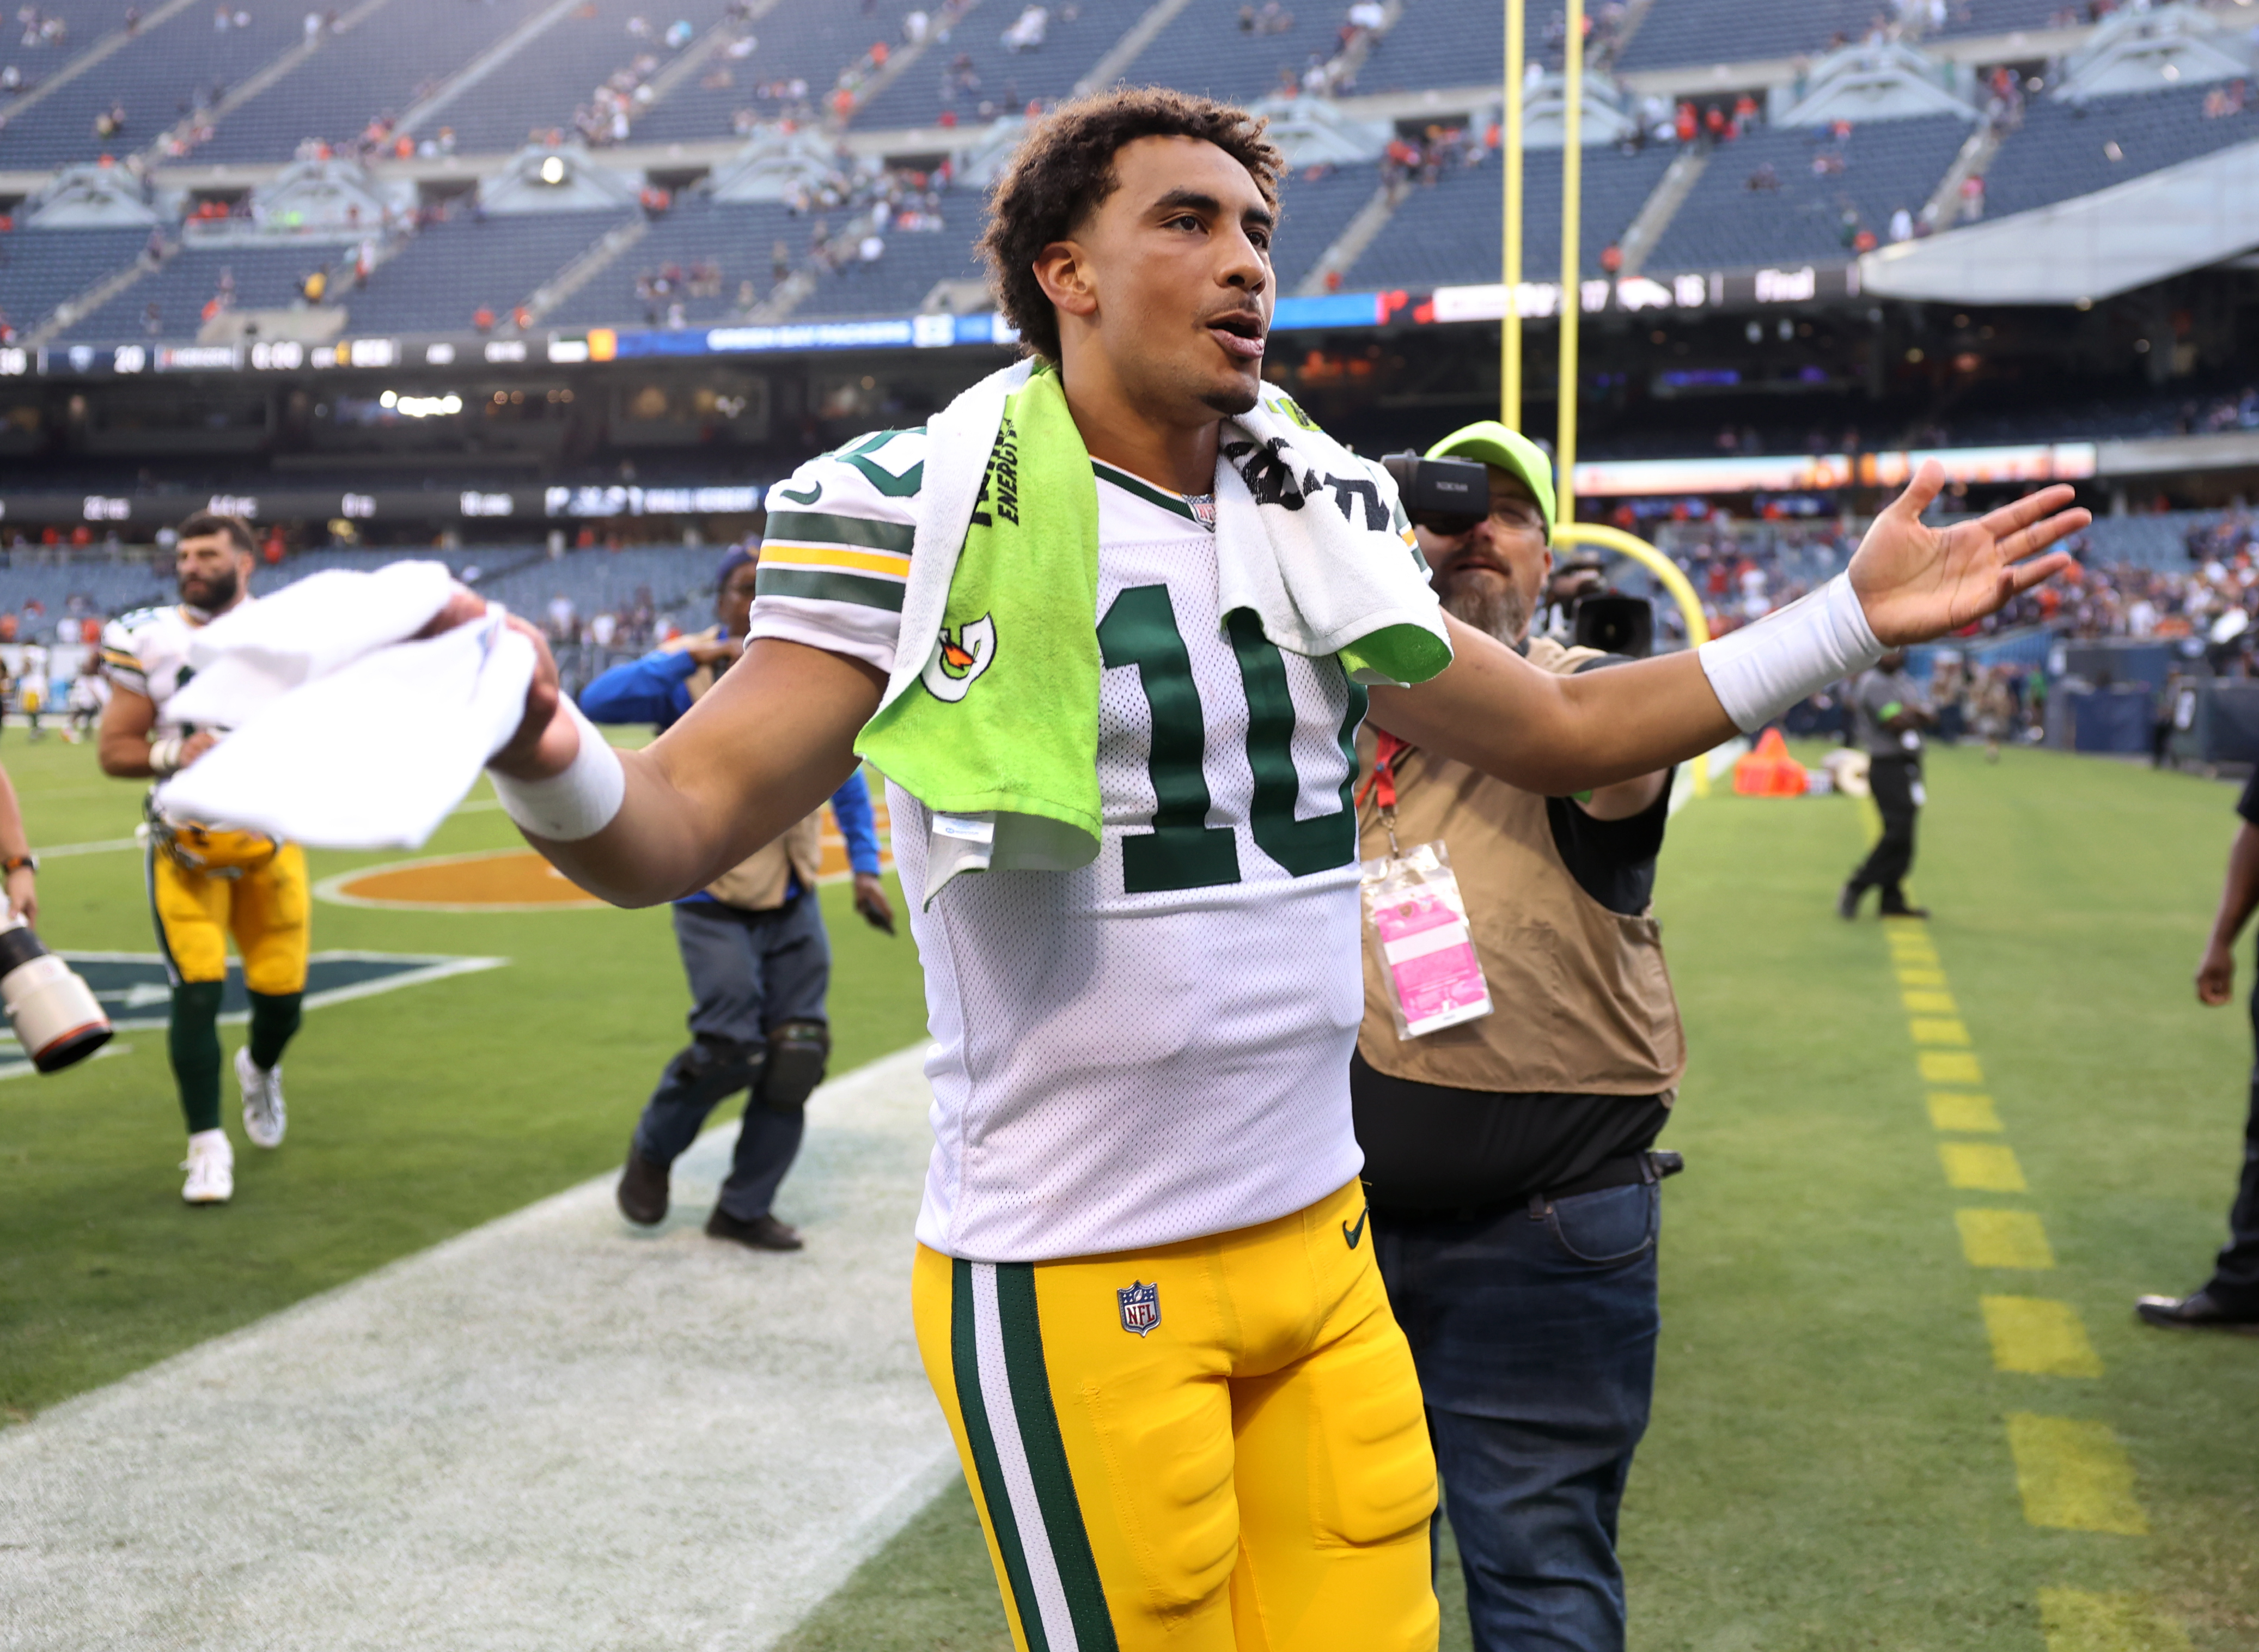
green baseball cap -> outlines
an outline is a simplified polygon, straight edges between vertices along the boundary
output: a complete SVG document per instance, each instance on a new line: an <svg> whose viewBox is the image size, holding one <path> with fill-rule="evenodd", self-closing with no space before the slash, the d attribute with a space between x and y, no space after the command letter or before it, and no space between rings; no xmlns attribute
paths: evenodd
<svg viewBox="0 0 2259 1652"><path fill-rule="evenodd" d="M1462 459L1498 466L1521 479L1534 495L1541 509L1549 541L1554 528L1557 501L1551 461L1544 451L1527 437L1494 420L1483 420L1466 425L1435 444L1424 456L1429 459Z"/></svg>

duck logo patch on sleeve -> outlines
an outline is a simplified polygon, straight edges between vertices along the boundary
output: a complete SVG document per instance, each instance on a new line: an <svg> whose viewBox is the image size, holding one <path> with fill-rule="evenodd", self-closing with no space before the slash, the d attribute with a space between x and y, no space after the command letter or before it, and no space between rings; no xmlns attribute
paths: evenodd
<svg viewBox="0 0 2259 1652"><path fill-rule="evenodd" d="M954 637L950 627L942 626L932 653L921 676L924 687L937 699L951 703L962 702L973 682L985 673L994 660L997 644L995 627L991 615L958 626Z"/></svg>

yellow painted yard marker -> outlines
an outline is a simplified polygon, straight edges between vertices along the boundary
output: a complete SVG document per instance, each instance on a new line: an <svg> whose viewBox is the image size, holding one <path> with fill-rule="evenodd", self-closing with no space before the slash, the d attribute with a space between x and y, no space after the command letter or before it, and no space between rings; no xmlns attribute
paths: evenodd
<svg viewBox="0 0 2259 1652"><path fill-rule="evenodd" d="M1956 1189L2009 1193L2027 1192L2027 1185L2013 1150L2003 1144L1964 1143L1940 1143L1938 1151L1949 1186Z"/></svg>
<svg viewBox="0 0 2259 1652"><path fill-rule="evenodd" d="M1968 1046L1971 1041L1966 1025L1956 1018L1915 1017L1909 1021L1909 1031L1916 1043Z"/></svg>
<svg viewBox="0 0 2259 1652"><path fill-rule="evenodd" d="M1963 1208L1955 1212L1965 1258L1971 1266L1992 1269L2047 1270L2056 1267L2055 1257L2041 1219L2033 1213L2005 1209Z"/></svg>
<svg viewBox="0 0 2259 1652"><path fill-rule="evenodd" d="M2022 1374L2099 1378L2104 1369L2077 1314L2070 1304L2048 1299L1987 1295L1980 1301L1997 1371Z"/></svg>
<svg viewBox="0 0 2259 1652"><path fill-rule="evenodd" d="M2181 1625L2163 1613L2149 1597L2130 1593L2099 1593L2061 1588L2042 1588L2038 1594L2048 1652L2191 1652L2191 1641Z"/></svg>
<svg viewBox="0 0 2259 1652"><path fill-rule="evenodd" d="M1942 970L1932 968L1901 966L1896 969L1897 979L1903 987L1942 987L1946 986L1946 978Z"/></svg>
<svg viewBox="0 0 2259 1652"><path fill-rule="evenodd" d="M1904 990L1901 994L1902 1005L1911 1014L1958 1016L1957 1006L1949 993L1939 990Z"/></svg>
<svg viewBox="0 0 2259 1652"><path fill-rule="evenodd" d="M1933 1092L1928 1096L1928 1109L1934 1129L1946 1132L1999 1134L2004 1129L1989 1095Z"/></svg>
<svg viewBox="0 0 2259 1652"><path fill-rule="evenodd" d="M1974 1054L1939 1050L1923 1050L1917 1057L1921 1075L1927 1083L1938 1086L1981 1086L1985 1081L1981 1065Z"/></svg>
<svg viewBox="0 0 2259 1652"><path fill-rule="evenodd" d="M2132 1464L2107 1424L2101 1422L2018 1413L2005 1419L2027 1520L2035 1526L2138 1536L2148 1535L2147 1520L2134 1498Z"/></svg>

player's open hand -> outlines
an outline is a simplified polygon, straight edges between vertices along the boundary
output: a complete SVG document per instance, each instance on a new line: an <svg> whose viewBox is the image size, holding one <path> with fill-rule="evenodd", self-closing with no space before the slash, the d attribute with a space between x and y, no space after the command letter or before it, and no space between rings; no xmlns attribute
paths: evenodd
<svg viewBox="0 0 2259 1652"><path fill-rule="evenodd" d="M2091 511L2069 506L2075 491L2066 485L2049 486L1978 519L1935 529L1920 519L1945 481L1942 465L1926 459L1903 493L1874 520L1849 566L1850 583L1878 640L1892 646L1923 642L1959 629L1999 609L2011 599L2070 566L2069 553L2047 548L2090 523Z"/></svg>

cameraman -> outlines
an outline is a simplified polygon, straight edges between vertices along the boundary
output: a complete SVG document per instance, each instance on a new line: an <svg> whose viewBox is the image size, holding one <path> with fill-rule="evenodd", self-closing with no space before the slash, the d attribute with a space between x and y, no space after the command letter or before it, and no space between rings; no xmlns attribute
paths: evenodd
<svg viewBox="0 0 2259 1652"><path fill-rule="evenodd" d="M1376 946L1366 946L1366 1008L1350 1082L1379 1264L1418 1368L1448 1513L1461 1553L1475 1647L1487 1652L1542 1645L1610 1652L1623 1646L1625 1608L1614 1537L1621 1496L1649 1413L1657 1335L1658 1181L1678 1161L1649 1150L1666 1121L1685 1060L1683 1036L1649 901L1668 808L1668 770L1564 799L1531 794L1381 734L1360 815L1360 853L1370 859L1441 839L1457 872L1493 1013L1418 1038L1399 1038ZM1450 436L1427 455L1480 461L1488 474L1488 516L1471 524L1413 517L1445 609L1524 652L1533 666L1564 675L1610 664L1614 657L1529 635L1552 564L1553 490L1548 458L1528 438L1487 420Z"/></svg>

